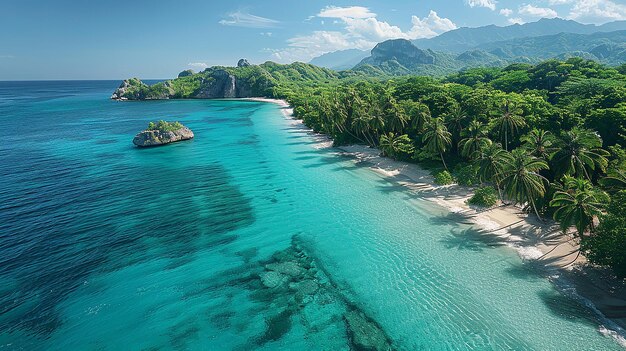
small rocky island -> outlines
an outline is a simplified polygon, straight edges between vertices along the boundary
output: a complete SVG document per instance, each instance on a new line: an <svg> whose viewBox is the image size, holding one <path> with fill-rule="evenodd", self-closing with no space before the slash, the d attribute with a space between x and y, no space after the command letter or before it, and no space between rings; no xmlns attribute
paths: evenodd
<svg viewBox="0 0 626 351"><path fill-rule="evenodd" d="M137 134L133 140L133 144L139 147L150 147L163 145L179 141L188 140L194 138L194 133L188 128L178 122L168 122L161 120L156 123L150 122L147 129Z"/></svg>

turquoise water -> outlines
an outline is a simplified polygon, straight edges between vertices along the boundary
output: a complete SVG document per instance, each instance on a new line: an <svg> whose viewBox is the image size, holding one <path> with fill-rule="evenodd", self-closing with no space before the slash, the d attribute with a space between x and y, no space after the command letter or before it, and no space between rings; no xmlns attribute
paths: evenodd
<svg viewBox="0 0 626 351"><path fill-rule="evenodd" d="M0 350L347 350L357 348L346 315L356 313L371 323L396 350L620 350L618 343L598 332L600 322L589 311L555 290L550 282L523 263L512 250L476 236L470 228L450 220L446 213L333 150L315 148L315 139L283 117L278 107L268 103L233 101L163 101L119 103L107 99L118 82L38 82L29 83L0 83L0 120L4 129L0 150ZM135 149L130 142L136 132L155 119L179 120L195 131L195 140L152 149ZM280 284L271 288L261 279L286 260L297 263L298 277L282 274Z"/></svg>

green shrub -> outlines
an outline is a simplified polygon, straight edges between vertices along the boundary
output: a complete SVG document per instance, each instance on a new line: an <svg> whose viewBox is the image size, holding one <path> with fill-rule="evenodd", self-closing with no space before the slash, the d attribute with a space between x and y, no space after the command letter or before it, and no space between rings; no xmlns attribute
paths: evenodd
<svg viewBox="0 0 626 351"><path fill-rule="evenodd" d="M151 122L149 122L147 130L158 130L162 132L175 131L184 127L181 123L177 122L167 122L163 120L159 120L157 123Z"/></svg>
<svg viewBox="0 0 626 351"><path fill-rule="evenodd" d="M454 175L459 185L468 186L475 185L479 183L478 170L480 168L475 165L467 165L462 167L460 166L455 168Z"/></svg>
<svg viewBox="0 0 626 351"><path fill-rule="evenodd" d="M498 196L497 192L492 186L488 186L477 189L474 194L467 202L471 205L475 205L483 207L490 207L495 205L498 200Z"/></svg>
<svg viewBox="0 0 626 351"><path fill-rule="evenodd" d="M444 170L434 175L434 180L435 184L440 185L448 185L453 183L454 181L452 176L448 171Z"/></svg>
<svg viewBox="0 0 626 351"><path fill-rule="evenodd" d="M584 238L581 242L581 249L591 263L609 266L619 278L626 278L626 246L626 219L624 215L626 212L626 190L623 190L613 195L610 203L605 214L600 216L600 222L594 234Z"/></svg>

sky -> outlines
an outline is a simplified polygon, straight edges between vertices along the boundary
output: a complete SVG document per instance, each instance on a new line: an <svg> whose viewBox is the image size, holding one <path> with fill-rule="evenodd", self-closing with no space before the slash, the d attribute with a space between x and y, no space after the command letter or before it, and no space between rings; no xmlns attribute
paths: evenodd
<svg viewBox="0 0 626 351"><path fill-rule="evenodd" d="M172 78L185 69L201 70L212 65L235 65L238 59L245 58L252 63L261 63L269 60L282 63L297 61L307 62L312 58L326 52L352 48L369 50L377 43L388 39L403 38L410 39L427 38L461 27L475 27L493 24L503 26L557 17L590 24L601 24L617 20L626 20L626 0L382 0L358 1L278 0L250 1L176 0L129 0L124 2L68 0L0 0L0 80L107 79L121 79L131 77L146 79Z"/></svg>

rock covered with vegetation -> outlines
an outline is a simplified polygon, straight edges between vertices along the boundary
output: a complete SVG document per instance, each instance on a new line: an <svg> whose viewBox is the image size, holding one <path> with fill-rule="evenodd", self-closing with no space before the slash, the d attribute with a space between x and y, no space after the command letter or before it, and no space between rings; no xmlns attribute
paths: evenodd
<svg viewBox="0 0 626 351"><path fill-rule="evenodd" d="M191 98L235 98L258 97L269 97L274 95L274 89L279 86L291 86L295 84L333 80L337 79L339 75L334 71L298 62L288 65L284 65L268 62L258 65L250 65L246 60L240 61L237 67L227 67L217 66L208 68L201 72L195 73L184 71L175 79L148 85L136 78L124 80L118 89L112 94L111 99L118 100L182 99Z"/></svg>
<svg viewBox="0 0 626 351"><path fill-rule="evenodd" d="M168 122L161 120L158 123L150 122L147 129L139 133L134 137L133 144L139 147L147 147L163 145L179 141L192 139L194 137L194 133L188 128L178 122Z"/></svg>

